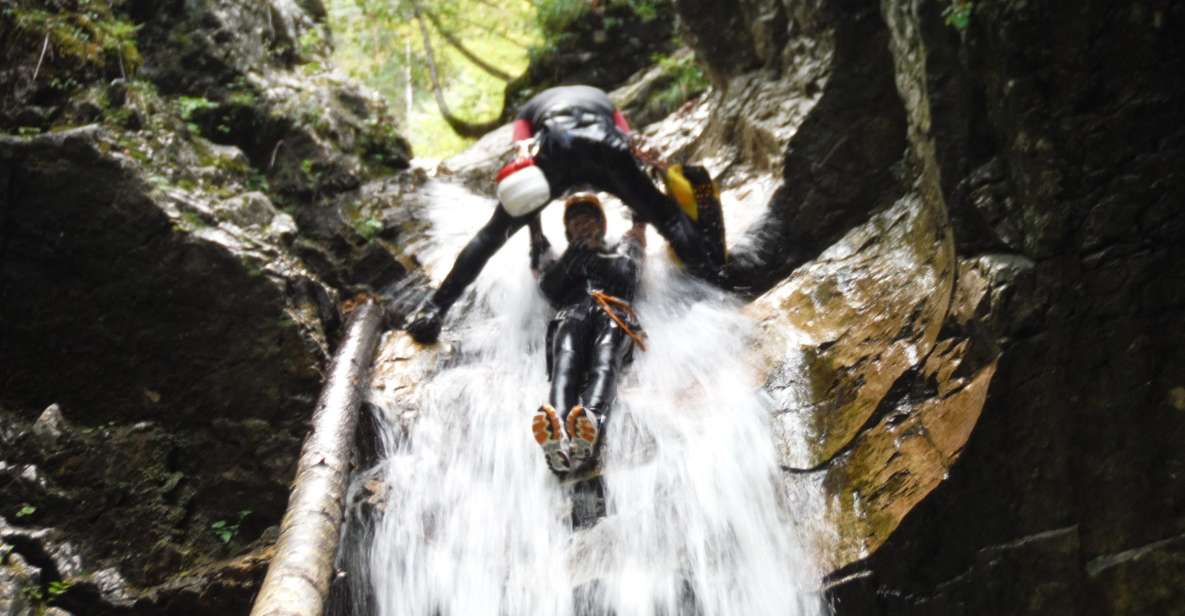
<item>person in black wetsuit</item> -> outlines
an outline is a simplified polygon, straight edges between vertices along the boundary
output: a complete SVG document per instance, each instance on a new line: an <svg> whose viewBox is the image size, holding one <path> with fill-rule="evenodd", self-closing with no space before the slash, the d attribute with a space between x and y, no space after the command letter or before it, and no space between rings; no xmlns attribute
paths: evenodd
<svg viewBox="0 0 1185 616"><path fill-rule="evenodd" d="M692 273L708 279L718 279L721 263L702 235L675 202L658 190L632 152L627 137L629 125L604 92L594 87L577 85L551 88L536 95L521 109L514 123L514 139L520 146L520 154L526 157L526 143L534 139L538 149L533 161L546 179L553 200L576 188L588 187L617 195L642 222L652 224L672 246L677 255ZM514 216L500 203L489 220L461 252L439 288L408 317L405 328L418 342L434 342L439 335L444 315L478 274L492 255L521 227L538 219L538 210Z"/></svg>
<svg viewBox="0 0 1185 616"><path fill-rule="evenodd" d="M645 249L645 224L635 218L634 224L614 247L605 245L606 217L595 195L580 192L566 200L564 220L569 246L557 258L539 227L531 227L532 267L544 295L557 311L547 329L546 350L550 388L549 403L542 405L533 419L532 428L537 443L542 447L549 467L557 473L581 470L595 465L604 425L615 398L618 372L630 357L635 346L645 349L644 335L631 305L638 286Z"/></svg>

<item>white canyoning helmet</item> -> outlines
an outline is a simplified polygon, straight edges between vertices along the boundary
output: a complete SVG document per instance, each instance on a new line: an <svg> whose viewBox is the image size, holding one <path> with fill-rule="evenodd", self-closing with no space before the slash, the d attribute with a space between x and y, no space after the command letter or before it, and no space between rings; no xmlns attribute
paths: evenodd
<svg viewBox="0 0 1185 616"><path fill-rule="evenodd" d="M509 214L516 218L532 213L547 204L551 198L551 188L543 172L536 166L532 158L522 158L503 167L496 176L497 185L496 194L498 199Z"/></svg>

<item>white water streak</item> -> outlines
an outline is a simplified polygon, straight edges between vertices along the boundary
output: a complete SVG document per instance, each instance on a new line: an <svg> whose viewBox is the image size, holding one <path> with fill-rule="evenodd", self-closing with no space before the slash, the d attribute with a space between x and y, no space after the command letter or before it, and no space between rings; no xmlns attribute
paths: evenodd
<svg viewBox="0 0 1185 616"><path fill-rule="evenodd" d="M420 413L406 439L395 425L386 427L384 470L391 497L369 549L370 576L381 616L562 615L576 613L572 587L597 578L600 592L590 613L629 616L690 614L810 616L821 612L817 597L818 572L803 547L800 496L785 488L771 435L769 398L760 388L747 346L752 327L735 300L683 276L666 258L666 245L651 231L649 257L637 310L650 338L650 351L640 352L622 380L618 401L607 430L605 455L608 517L592 531L571 531L569 492L548 472L530 431L531 416L548 395L542 342L550 312L528 273L526 233L517 234L491 261L466 301L451 314L445 333L460 349L459 357L418 390ZM493 204L460 188L436 183L427 260L438 280L463 244L489 215ZM544 215L552 242L562 249L558 206ZM612 238L625 228L620 205L609 208ZM686 606L687 589L697 602L696 613Z"/></svg>

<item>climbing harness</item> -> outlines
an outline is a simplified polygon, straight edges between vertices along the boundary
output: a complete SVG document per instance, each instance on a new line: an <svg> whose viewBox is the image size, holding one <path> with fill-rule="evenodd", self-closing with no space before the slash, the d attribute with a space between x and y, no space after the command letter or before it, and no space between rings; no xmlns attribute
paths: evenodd
<svg viewBox="0 0 1185 616"><path fill-rule="evenodd" d="M598 290L591 290L589 294L610 319L621 328L623 332L633 340L641 350L647 351L645 332L640 328L636 330L617 314L615 309L619 309L634 322L638 322L637 316L631 305L626 301Z"/></svg>

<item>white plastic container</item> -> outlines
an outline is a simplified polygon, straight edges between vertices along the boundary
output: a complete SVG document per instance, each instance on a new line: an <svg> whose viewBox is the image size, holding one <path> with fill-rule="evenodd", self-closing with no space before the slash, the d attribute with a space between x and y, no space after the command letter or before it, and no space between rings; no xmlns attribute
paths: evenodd
<svg viewBox="0 0 1185 616"><path fill-rule="evenodd" d="M532 213L547 204L551 198L551 190L548 182L542 171L529 159L523 159L506 166L498 173L496 195L503 206L510 215L517 218Z"/></svg>

